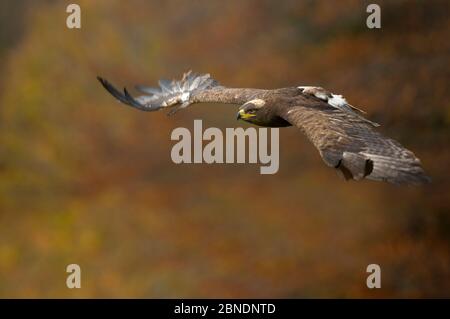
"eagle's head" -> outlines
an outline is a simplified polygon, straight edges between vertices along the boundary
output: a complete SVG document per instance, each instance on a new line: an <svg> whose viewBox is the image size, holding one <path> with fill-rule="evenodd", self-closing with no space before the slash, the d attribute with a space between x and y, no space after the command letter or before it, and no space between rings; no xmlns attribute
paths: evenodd
<svg viewBox="0 0 450 319"><path fill-rule="evenodd" d="M237 119L246 121L255 125L267 127L279 127L290 126L291 124L278 116L274 112L274 108L268 107L266 101L262 99L254 99L247 102L240 107L237 115Z"/></svg>

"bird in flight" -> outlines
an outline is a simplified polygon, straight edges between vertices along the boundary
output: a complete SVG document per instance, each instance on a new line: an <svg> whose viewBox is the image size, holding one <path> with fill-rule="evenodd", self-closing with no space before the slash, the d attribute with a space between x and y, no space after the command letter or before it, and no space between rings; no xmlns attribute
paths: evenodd
<svg viewBox="0 0 450 319"><path fill-rule="evenodd" d="M189 71L178 81L159 80L159 88L137 85L136 89L144 94L134 98L125 87L122 93L102 77L97 77L103 87L119 101L134 108L144 111L156 111L162 109L170 109L169 116L194 103L226 103L240 106L237 115L238 119L263 127L281 127L294 126L300 129L318 150L324 162L330 167L336 169L339 174L347 180L358 180L367 179L392 183L417 185L430 182L430 178L425 174L420 161L411 151L405 148L396 141L380 134L376 129L379 125L363 117L365 112L349 104L343 96L331 93L320 87L304 86L274 89L230 88L221 85L207 74L199 75Z"/></svg>

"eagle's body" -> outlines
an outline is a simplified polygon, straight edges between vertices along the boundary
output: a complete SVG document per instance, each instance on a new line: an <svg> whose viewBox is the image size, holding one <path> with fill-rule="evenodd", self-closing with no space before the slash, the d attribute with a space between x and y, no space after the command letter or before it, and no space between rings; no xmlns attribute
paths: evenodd
<svg viewBox="0 0 450 319"><path fill-rule="evenodd" d="M319 151L320 155L328 166L336 168L345 179L359 180L364 178L398 184L420 184L431 181L421 167L420 160L410 151L403 147L397 142L383 136L373 129L379 125L362 117L364 112L351 105L340 95L333 94L319 87L304 86L270 90L243 88L227 88L220 85L208 75L198 75L187 72L180 81L159 80L160 88L137 86L136 88L146 94L136 98L132 97L125 88L122 94L105 80L98 78L104 87L121 102L144 111L155 111L163 108L174 107L169 114L173 113L194 103L223 103L240 105L238 118L259 126L274 127L296 126L303 132Z"/></svg>

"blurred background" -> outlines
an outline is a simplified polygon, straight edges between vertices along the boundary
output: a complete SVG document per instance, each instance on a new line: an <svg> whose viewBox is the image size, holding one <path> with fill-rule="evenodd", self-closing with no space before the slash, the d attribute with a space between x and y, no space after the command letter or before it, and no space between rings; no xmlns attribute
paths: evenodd
<svg viewBox="0 0 450 319"><path fill-rule="evenodd" d="M450 297L450 224L449 135L450 25L448 1L376 1L382 8L382 29L373 31L366 27L368 1L190 1L76 1L82 8L82 30L66 29L66 6L73 1L5 1L1 2L0 19L0 255L0 297L272 297L277 298L322 297ZM246 126L235 121L236 108L224 105L196 105L169 118L164 112L144 113L118 104L98 83L95 76L102 75L120 87L138 83L152 85L160 78L178 78L188 70L211 73L221 84L236 87L272 88L299 85L319 85L346 96L351 103L368 111L369 118L382 123L380 130L415 152L434 181L426 187L399 187L377 182L344 182L322 162L318 153L295 127L280 130L280 171L275 175L259 175L259 165L174 165L170 158L170 132L178 126L193 128L193 119L203 119L204 128ZM82 288L70 290L65 286L67 264L78 263L82 270ZM382 289L369 290L366 286L366 267L373 262L382 268Z"/></svg>

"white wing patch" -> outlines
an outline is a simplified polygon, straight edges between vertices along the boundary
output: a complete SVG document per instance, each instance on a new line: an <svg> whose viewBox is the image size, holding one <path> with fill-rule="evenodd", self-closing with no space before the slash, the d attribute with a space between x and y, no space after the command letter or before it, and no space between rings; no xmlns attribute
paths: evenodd
<svg viewBox="0 0 450 319"><path fill-rule="evenodd" d="M307 86L300 86L297 88L301 89L303 94L313 95L314 96L324 101L325 101L332 106L335 107L339 108L344 107L348 104L347 100L341 95L334 94L327 91L321 87Z"/></svg>
<svg viewBox="0 0 450 319"><path fill-rule="evenodd" d="M376 127L380 125L379 124L366 119L356 112L357 111L360 113L365 114L366 112L355 107L348 103L346 99L341 95L331 93L327 91L321 87L307 86L299 86L298 89L300 89L303 94L311 95L326 102L333 107L337 109L355 114L362 119Z"/></svg>
<svg viewBox="0 0 450 319"><path fill-rule="evenodd" d="M190 98L190 92L183 92L181 95L181 101L184 102L188 102Z"/></svg>
<svg viewBox="0 0 450 319"><path fill-rule="evenodd" d="M334 94L327 91L321 87L307 86L299 86L300 91L301 89L303 94L308 94L327 102L330 105L334 107L342 110L351 111L357 110L363 112L360 110L355 108L349 104L345 98L341 95Z"/></svg>
<svg viewBox="0 0 450 319"><path fill-rule="evenodd" d="M328 98L327 102L331 105L339 108L344 106L349 104L348 103L346 99L341 95L331 94L331 98Z"/></svg>
<svg viewBox="0 0 450 319"><path fill-rule="evenodd" d="M328 92L324 89L320 87L308 86L299 86L298 88L302 90L302 93L312 95L322 100L327 101L331 97L331 93Z"/></svg>

